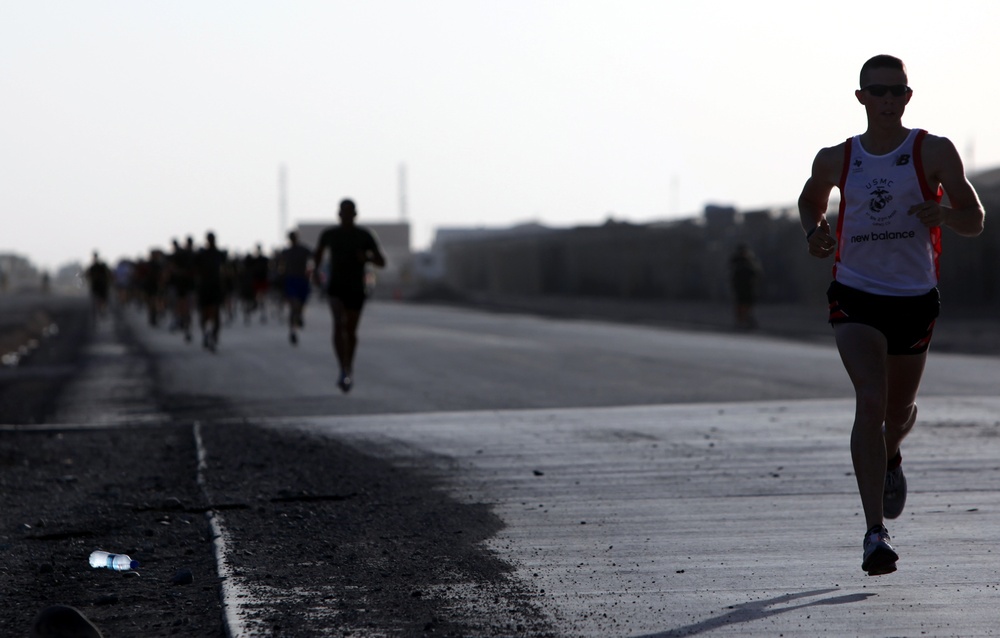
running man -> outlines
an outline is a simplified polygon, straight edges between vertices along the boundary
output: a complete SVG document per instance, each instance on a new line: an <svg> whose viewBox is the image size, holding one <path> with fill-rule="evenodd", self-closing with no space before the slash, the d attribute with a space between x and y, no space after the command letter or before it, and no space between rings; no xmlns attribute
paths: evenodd
<svg viewBox="0 0 1000 638"><path fill-rule="evenodd" d="M226 252L218 249L214 233L209 231L206 235L206 245L197 252L195 257L196 289L200 326L204 348L214 353L218 344L220 329L220 308L224 300L223 279L223 269L227 259Z"/></svg>
<svg viewBox="0 0 1000 638"><path fill-rule="evenodd" d="M109 267L101 259L98 252L94 251L92 255L92 263L85 271L85 276L88 282L91 300L91 314L94 319L103 318L107 312L111 279L112 275Z"/></svg>
<svg viewBox="0 0 1000 638"><path fill-rule="evenodd" d="M279 260L279 272L283 280L284 294L289 306L289 340L292 345L297 345L298 341L297 330L304 327L303 309L310 293L309 271L312 254L311 250L299 242L297 233L293 231L288 233L290 245L281 252Z"/></svg>
<svg viewBox="0 0 1000 638"><path fill-rule="evenodd" d="M340 374L337 385L345 394L353 386L353 362L358 341L357 332L363 306L367 296L366 281L366 267L368 263L380 268L385 267L386 261L375 236L371 231L355 224L356 206L352 200L345 199L340 202L339 212L340 224L324 230L319 239L314 256L314 279L320 284L319 273L325 252L329 249L331 257L327 287L333 320L333 347L340 366Z"/></svg>
<svg viewBox="0 0 1000 638"><path fill-rule="evenodd" d="M192 339L191 328L191 313L190 302L195 283L193 238L188 236L185 245L181 245L177 240L173 240L173 252L169 259L169 284L175 296L174 303L175 322L177 327L183 331L185 341L189 343Z"/></svg>
<svg viewBox="0 0 1000 638"><path fill-rule="evenodd" d="M260 310L260 319L262 324L267 322L267 301L270 279L270 260L264 253L261 245L257 244L255 253L252 257L248 257L248 263L254 294L254 308Z"/></svg>
<svg viewBox="0 0 1000 638"><path fill-rule="evenodd" d="M901 515L906 500L906 483L901 467L900 444L913 427L917 416L916 399L939 306L937 270L942 226L962 236L975 236L983 231L984 208L965 174L963 163L951 140L902 126L901 118L913 94L901 59L881 54L863 64L856 99L866 108L867 131L818 153L797 204L811 255L820 258L834 257L834 280L827 293L837 349L856 392L856 410L851 439L852 458L866 521L862 567L870 576L895 572L897 557L883 520ZM832 189L840 189L841 201L835 234L825 216ZM943 192L948 193L949 206L941 205Z"/></svg>
<svg viewBox="0 0 1000 638"><path fill-rule="evenodd" d="M147 310L148 323L152 327L157 327L160 313L162 309L162 289L165 257L161 250L155 248L150 250L149 259L141 260L137 265L138 284Z"/></svg>

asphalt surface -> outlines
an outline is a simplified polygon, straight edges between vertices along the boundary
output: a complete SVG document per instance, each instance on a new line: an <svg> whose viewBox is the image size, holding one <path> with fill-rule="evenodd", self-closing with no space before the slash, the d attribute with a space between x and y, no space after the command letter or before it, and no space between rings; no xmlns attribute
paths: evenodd
<svg viewBox="0 0 1000 638"><path fill-rule="evenodd" d="M343 593L375 588L359 574L372 571L373 562L339 562L329 553L306 560L328 573L338 564L356 572L355 582L313 580L270 589L262 599L253 554L241 554L240 527L261 519L275 497L302 506L302 493L278 495L300 479L330 507L351 494L348 473L325 483L300 468L257 497L238 491L216 502L258 504L219 513L232 544L220 558L224 584L252 597L223 599L226 623L233 635L479 635L632 636L743 635L975 636L996 634L994 603L998 588L995 552L1000 474L991 445L1000 433L994 384L1000 370L996 357L943 354L932 357L918 431L906 443L905 464L911 491L906 513L888 526L901 556L898 573L869 578L860 571L862 522L847 446L846 426L854 405L839 386L810 398L604 405L436 410L425 401L418 411L377 411L377 402L359 385L356 396L316 399L282 417L275 402L249 403L262 414L248 421L248 403L212 404L205 394L180 393L166 397L181 411L173 419L208 415L206 477L218 489L247 480L211 452L244 437L244 459L259 470L267 459L252 461L252 453L288 445L294 459L313 441L368 457L413 486L418 478L425 490L406 493L411 501L446 495L455 521L479 520L471 545L480 569L444 583L432 579L415 588L415 571L387 572L398 552L427 552L416 564L428 569L447 563L441 550L464 525L425 530L441 542L416 549L397 545L408 536L406 522L374 544L380 580L398 584L394 596L354 598ZM112 339L95 350L124 382L115 398L93 385L62 404L64 418L80 418L78 425L127 426L139 417L155 424L164 412L137 409L138 397L149 396L131 349ZM820 329L796 342L750 339L756 352L837 363ZM383 611L403 590L410 599L431 600L423 622L398 618L387 624L365 619L364 606ZM176 341L140 325L132 325L142 347L170 360ZM312 507L281 512L299 520L307 536L323 535L308 520L337 513ZM476 316L475 329L507 349L517 343L488 321ZM399 329L372 316L363 335L373 339ZM360 516L404 491L400 488L358 503ZM553 325L564 333L591 330L589 322ZM163 363L151 379L177 387ZM328 330L320 314L310 315L310 330ZM300 617L296 633L275 609ZM740 348L739 341L726 337L722 348ZM641 326L628 338L649 339ZM260 339L248 331L242 349ZM373 364L378 360L375 345L367 346ZM528 323L499 318L500 325ZM224 334L223 348L236 345ZM703 338L687 332L688 343Z"/></svg>

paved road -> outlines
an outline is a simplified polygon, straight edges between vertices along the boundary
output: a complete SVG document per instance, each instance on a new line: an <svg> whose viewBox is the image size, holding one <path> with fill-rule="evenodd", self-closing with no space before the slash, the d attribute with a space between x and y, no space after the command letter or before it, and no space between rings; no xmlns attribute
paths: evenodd
<svg viewBox="0 0 1000 638"><path fill-rule="evenodd" d="M905 445L911 497L904 516L890 527L902 555L899 573L881 578L866 578L859 568L863 526L846 444L852 409L847 381L833 347L768 338L672 331L661 329L375 302L365 311L355 390L347 396L335 392L328 317L317 304L309 308L307 334L295 349L275 325L232 326L215 356L133 320L138 339L155 355L157 391L195 414L233 418L284 433L307 431L369 450L398 465L435 471L455 500L489 504L506 526L486 544L512 568L561 636L790 635L991 635L996 632L994 603L998 589L994 551L1000 499L1000 468L992 446L1000 432L996 393L1000 358L936 354L928 365L919 428ZM235 634L257 635L248 614L256 601L230 599ZM241 546L238 529L226 535L230 548ZM238 574L229 582L240 592ZM309 598L310 591L286 594Z"/></svg>
<svg viewBox="0 0 1000 638"><path fill-rule="evenodd" d="M890 526L902 557L896 575L870 579L859 569L863 524L846 446L845 417L853 406L846 400L778 401L688 405L296 419L270 426L305 428L362 445L375 440L392 446L396 464L438 462L453 494L470 502L488 502L507 525L488 545L516 566L516 575L536 588L538 600L565 636L783 635L944 636L994 635L998 589L996 535L1000 519L1000 471L992 444L997 436L998 399L935 399L924 402L922 430L906 448L911 493L906 514Z"/></svg>
<svg viewBox="0 0 1000 638"><path fill-rule="evenodd" d="M310 305L307 329L298 348L291 348L281 327L237 324L223 333L220 352L215 358L164 331L143 330L139 336L157 353L163 387L168 393L189 397L225 397L236 402L254 417L269 416L392 413L463 410L553 408L782 399L841 398L850 394L850 385L831 342L820 344L738 334L706 334L603 322L555 320L524 315L499 315L449 308L376 302L367 308L361 330L355 389L346 401L335 388L336 368L329 343L330 320L324 307ZM992 395L996 390L995 359L938 354L929 362L924 392L938 395Z"/></svg>

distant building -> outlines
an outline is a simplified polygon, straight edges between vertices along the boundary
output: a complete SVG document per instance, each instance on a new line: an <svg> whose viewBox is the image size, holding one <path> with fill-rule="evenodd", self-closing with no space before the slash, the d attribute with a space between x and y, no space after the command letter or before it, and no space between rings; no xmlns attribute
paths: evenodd
<svg viewBox="0 0 1000 638"><path fill-rule="evenodd" d="M84 276L83 273L85 266L79 262L72 262L61 266L56 272L52 280L53 287L68 291L85 292Z"/></svg>
<svg viewBox="0 0 1000 638"><path fill-rule="evenodd" d="M706 226L710 233L715 234L721 234L726 230L734 227L737 219L737 210L731 206L722 206L709 204L704 207L704 219Z"/></svg>
<svg viewBox="0 0 1000 638"><path fill-rule="evenodd" d="M431 248L414 256L413 265L413 273L416 281L422 283L432 283L444 281L447 272L446 256L448 245L483 239L495 239L539 235L553 232L553 229L537 223L527 223L503 228L469 227L437 228Z"/></svg>
<svg viewBox="0 0 1000 638"><path fill-rule="evenodd" d="M11 253L2 253L0 257L0 292L14 291L29 288L37 288L40 284L41 278L37 270L27 258Z"/></svg>

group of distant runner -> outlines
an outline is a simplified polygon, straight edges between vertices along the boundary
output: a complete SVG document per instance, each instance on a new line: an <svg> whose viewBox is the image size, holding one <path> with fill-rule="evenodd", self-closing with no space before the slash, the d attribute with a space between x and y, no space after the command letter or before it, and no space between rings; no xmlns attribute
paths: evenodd
<svg viewBox="0 0 1000 638"><path fill-rule="evenodd" d="M247 324L257 315L261 322L267 322L268 307L280 308L284 300L270 292L277 290L272 283L280 282L280 274L277 270L281 254L269 258L258 245L256 252L240 256L219 248L214 233L208 232L201 247L196 245L193 237L188 236L184 242L172 239L172 250L152 249L148 255L134 260L120 260L113 269L104 264L95 251L92 264L85 271L94 305L95 316L104 316L112 291L117 302L142 306L150 326L158 326L167 318L171 331L180 332L186 341L192 341L195 309L202 331L204 348L212 350L217 346L220 317L224 316L230 324L235 318L239 307Z"/></svg>
<svg viewBox="0 0 1000 638"><path fill-rule="evenodd" d="M340 224L324 230L314 250L301 243L296 232L288 233L288 246L267 256L259 243L255 251L242 256L219 248L214 232L208 231L201 246L189 235L183 243L174 238L170 252L157 248L137 260L120 260L113 269L105 264L96 250L84 273L91 295L94 317L104 317L112 293L120 304L142 307L150 326L157 327L166 319L171 332L180 332L187 343L193 340L193 319L196 314L204 349L214 353L218 346L222 322L233 323L241 311L244 324L282 318L287 322L289 343L299 344L299 331L304 327L303 310L315 283L328 297L334 322L332 345L341 370L336 384L345 393L353 386L353 362L361 311L368 294L367 266L385 267L385 257L373 232L354 224L357 209L351 199L340 203Z"/></svg>

